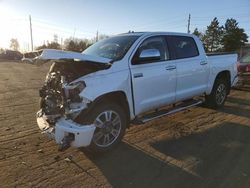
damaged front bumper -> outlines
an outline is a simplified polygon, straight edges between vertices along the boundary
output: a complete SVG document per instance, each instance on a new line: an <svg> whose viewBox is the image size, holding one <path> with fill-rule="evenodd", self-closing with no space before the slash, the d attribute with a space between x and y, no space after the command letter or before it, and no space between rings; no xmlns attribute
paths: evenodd
<svg viewBox="0 0 250 188"><path fill-rule="evenodd" d="M43 133L47 134L48 137L55 140L57 144L61 145L66 145L74 147L85 147L90 145L95 129L96 128L94 124L85 125L79 124L69 119L63 118L65 117L61 117L56 121L55 125L50 125L47 120L47 117L41 113L41 111L40 110L37 114L37 123L39 127L42 132ZM70 139L66 139L69 138L70 136Z"/></svg>

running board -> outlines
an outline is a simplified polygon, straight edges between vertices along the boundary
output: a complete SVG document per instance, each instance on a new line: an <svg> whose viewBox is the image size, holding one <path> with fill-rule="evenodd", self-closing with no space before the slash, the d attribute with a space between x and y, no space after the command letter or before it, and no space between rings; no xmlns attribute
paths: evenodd
<svg viewBox="0 0 250 188"><path fill-rule="evenodd" d="M156 111L146 115L139 118L137 118L132 122L135 124L143 124L145 123L161 117L175 113L186 109L191 107L196 106L203 103L203 101L201 100L192 100L194 99L183 102L181 104L177 105L170 109L163 109L159 111Z"/></svg>

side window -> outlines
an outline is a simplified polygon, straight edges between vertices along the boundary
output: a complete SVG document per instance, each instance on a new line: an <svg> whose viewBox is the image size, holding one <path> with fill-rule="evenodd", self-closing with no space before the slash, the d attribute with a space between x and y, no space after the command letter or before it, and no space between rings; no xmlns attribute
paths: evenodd
<svg viewBox="0 0 250 188"><path fill-rule="evenodd" d="M160 36L155 36L157 37L152 37L148 38L144 41L142 43L137 50L132 60L132 64L140 64L151 63L155 62L164 61L169 59L169 54L166 46L166 42L164 38ZM159 50L160 55L160 59L157 60L145 61L140 62L139 60L139 56L142 51L149 49L155 49Z"/></svg>
<svg viewBox="0 0 250 188"><path fill-rule="evenodd" d="M171 45L171 51L173 51L173 55L172 59L177 59L193 57L198 56L199 54L197 46L193 38L192 37L180 36L171 36L167 37L169 42Z"/></svg>

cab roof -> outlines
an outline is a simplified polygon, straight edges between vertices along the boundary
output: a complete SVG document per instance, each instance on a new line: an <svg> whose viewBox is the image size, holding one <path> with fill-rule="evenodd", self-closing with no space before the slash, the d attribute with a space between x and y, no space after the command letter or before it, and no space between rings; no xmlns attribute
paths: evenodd
<svg viewBox="0 0 250 188"><path fill-rule="evenodd" d="M131 32L119 34L120 35L130 36L128 35L137 36L141 36L156 35L173 35L188 36L194 36L191 34L186 33L174 32L164 32L160 31L150 32L147 31L143 32Z"/></svg>

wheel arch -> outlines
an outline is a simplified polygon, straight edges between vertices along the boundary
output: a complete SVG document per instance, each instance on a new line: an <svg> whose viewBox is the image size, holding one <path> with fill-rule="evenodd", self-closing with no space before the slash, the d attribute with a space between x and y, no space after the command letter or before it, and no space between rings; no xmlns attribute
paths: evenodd
<svg viewBox="0 0 250 188"><path fill-rule="evenodd" d="M92 102L91 102L86 110L83 110L83 111L80 116L85 116L95 108L95 106L100 104L104 102L116 103L117 104L123 108L126 114L127 121L130 122L130 113L129 104L126 95L124 91L113 91L115 92L110 92L103 94L99 96Z"/></svg>
<svg viewBox="0 0 250 188"><path fill-rule="evenodd" d="M213 85L215 84L216 80L221 79L225 79L227 81L228 89L227 94L231 93L230 92L231 84L231 74L229 70L226 70L219 72L215 78Z"/></svg>

